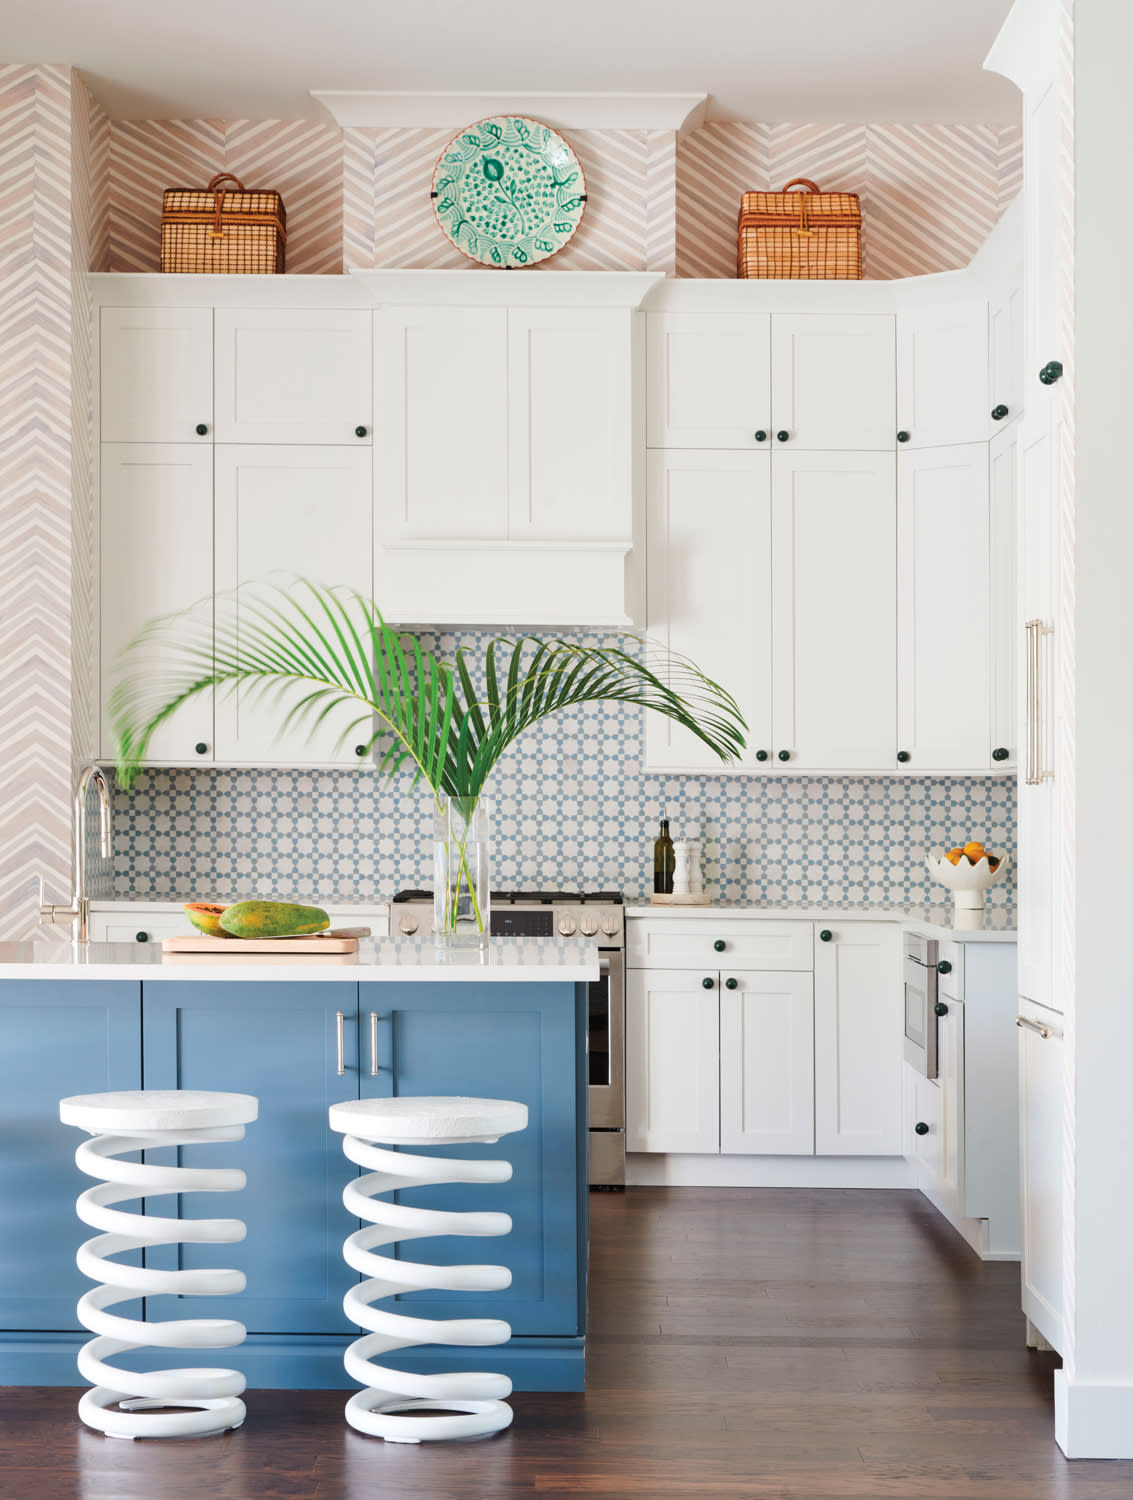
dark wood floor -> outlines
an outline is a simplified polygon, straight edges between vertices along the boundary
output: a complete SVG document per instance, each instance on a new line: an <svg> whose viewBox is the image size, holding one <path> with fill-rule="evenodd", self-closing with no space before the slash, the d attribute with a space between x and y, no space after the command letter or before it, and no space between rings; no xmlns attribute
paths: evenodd
<svg viewBox="0 0 1133 1500"><path fill-rule="evenodd" d="M244 1429L219 1438L130 1444L105 1439L77 1423L74 1390L0 1389L0 1500L401 1500L500 1500L518 1496L726 1500L916 1500L1126 1500L1133 1495L1133 1463L1065 1462L1052 1441L1052 1357L1025 1351L1015 1266L981 1264L917 1193L683 1189L636 1189L623 1196L593 1194L590 1386L584 1395L516 1395L513 1429L480 1444L401 1447L361 1437L342 1422L340 1393L252 1391Z"/></svg>

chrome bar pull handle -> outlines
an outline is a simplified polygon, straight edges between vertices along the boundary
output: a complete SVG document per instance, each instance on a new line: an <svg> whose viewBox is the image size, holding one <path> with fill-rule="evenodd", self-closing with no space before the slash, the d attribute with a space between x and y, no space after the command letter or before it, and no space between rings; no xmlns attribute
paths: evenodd
<svg viewBox="0 0 1133 1500"><path fill-rule="evenodd" d="M1027 646L1026 655L1026 750L1025 785L1040 785L1053 776L1053 772L1043 767L1044 743L1043 638L1053 633L1053 627L1046 626L1040 618L1026 621Z"/></svg>
<svg viewBox="0 0 1133 1500"><path fill-rule="evenodd" d="M370 1011L370 1047L371 1059L370 1074L373 1078L379 1074L378 1056L378 1015L376 1011Z"/></svg>
<svg viewBox="0 0 1133 1500"><path fill-rule="evenodd" d="M1061 1038L1063 1033L1045 1024L1037 1022L1027 1017L1021 1015L1016 1017L1016 1026L1023 1029L1027 1029L1036 1033L1044 1040L1053 1036Z"/></svg>
<svg viewBox="0 0 1133 1500"><path fill-rule="evenodd" d="M338 1011L336 1015L337 1061L337 1074L341 1076L345 1073L344 1056L344 1012Z"/></svg>

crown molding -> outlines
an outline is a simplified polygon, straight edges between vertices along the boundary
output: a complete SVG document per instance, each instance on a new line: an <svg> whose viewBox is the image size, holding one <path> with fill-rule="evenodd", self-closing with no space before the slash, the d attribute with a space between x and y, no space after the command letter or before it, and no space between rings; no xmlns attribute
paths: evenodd
<svg viewBox="0 0 1133 1500"><path fill-rule="evenodd" d="M619 129L684 132L698 128L704 121L708 95L697 93L533 92L521 93L312 90L311 95L342 128L409 127L458 129L479 119L502 114L527 115L559 129Z"/></svg>

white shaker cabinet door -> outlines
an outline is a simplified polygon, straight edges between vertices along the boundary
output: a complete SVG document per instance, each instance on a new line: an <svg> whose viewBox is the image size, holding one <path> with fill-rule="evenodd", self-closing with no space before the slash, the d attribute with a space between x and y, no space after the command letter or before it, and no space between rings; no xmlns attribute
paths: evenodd
<svg viewBox="0 0 1133 1500"><path fill-rule="evenodd" d="M508 361L506 308L386 307L375 316L376 357L375 520L381 540L496 540L508 537Z"/></svg>
<svg viewBox="0 0 1133 1500"><path fill-rule="evenodd" d="M213 591L213 448L186 444L103 444L101 457L100 570L101 739L103 756L109 758L116 748L106 703L118 673L117 655L149 620L204 602L202 613L207 638L212 606L206 602ZM214 757L212 693L204 693L188 701L154 733L146 759L156 763L209 761ZM150 678L164 667L160 652L148 647L143 664L135 667Z"/></svg>
<svg viewBox="0 0 1133 1500"><path fill-rule="evenodd" d="M223 617L239 630L241 602L259 594L270 601L276 585L295 592L297 576L323 586L354 589L365 598L372 596L370 452L367 448L226 445L216 449L216 580L218 596L250 584L232 602L218 598L218 640ZM287 709L312 689L302 684L284 698L240 691L217 697L217 759L250 764L358 763L354 745L369 740L368 725L359 726L356 739L336 749L337 736L361 711L355 707L335 709L310 738L310 724L280 732Z"/></svg>
<svg viewBox="0 0 1133 1500"><path fill-rule="evenodd" d="M817 929L814 958L815 1094L815 1151L817 1155L902 1155L904 1148L901 1130L902 1024L897 932L891 924L850 922Z"/></svg>
<svg viewBox="0 0 1133 1500"><path fill-rule="evenodd" d="M894 320L892 315L772 315L772 423L775 450L893 450L896 428Z"/></svg>
<svg viewBox="0 0 1133 1500"><path fill-rule="evenodd" d="M366 309L216 309L215 318L216 438L223 443L313 444L370 444L373 417L371 336L372 314Z"/></svg>
<svg viewBox="0 0 1133 1500"><path fill-rule="evenodd" d="M773 613L773 710L775 766L780 769L873 771L896 766L896 530L895 455L874 453L775 453L772 468Z"/></svg>
<svg viewBox="0 0 1133 1500"><path fill-rule="evenodd" d="M1064 1103L1064 1044L1059 1015L1023 1000L1020 1008L1023 1024L1019 1029L1020 1166L1022 1193L1022 1306L1025 1315L1057 1350L1062 1348L1062 1138Z"/></svg>
<svg viewBox="0 0 1133 1500"><path fill-rule="evenodd" d="M770 444L771 412L770 338L771 320L768 314L649 314L647 318L648 406L648 445L652 447L750 450Z"/></svg>
<svg viewBox="0 0 1133 1500"><path fill-rule="evenodd" d="M631 313L623 309L535 309L508 310L508 351L509 535L512 540L631 541L633 477L633 389Z"/></svg>
<svg viewBox="0 0 1133 1500"><path fill-rule="evenodd" d="M753 971L730 972L721 971L720 1014L720 1148L723 1153L813 1155L815 1148L814 1111L814 1038L813 979L810 973Z"/></svg>
<svg viewBox="0 0 1133 1500"><path fill-rule="evenodd" d="M745 763L754 764L757 751L769 752L771 735L771 537L770 461L768 454L671 450L649 453L648 502L647 636L688 659L736 698L749 726ZM698 738L664 716L646 714L646 762L649 767L720 768L721 762Z"/></svg>
<svg viewBox="0 0 1133 1500"><path fill-rule="evenodd" d="M629 970L626 988L626 1145L629 1152L717 1153L720 1148L719 1028L718 979L714 968L702 973L664 970Z"/></svg>
<svg viewBox="0 0 1133 1500"><path fill-rule="evenodd" d="M912 774L993 769L991 737L990 539L988 449L985 442L905 452L898 454L898 746L903 768Z"/></svg>
<svg viewBox="0 0 1133 1500"><path fill-rule="evenodd" d="M1018 676L1016 665L1020 639L1017 629L1017 512L1019 424L1011 423L997 432L989 447L990 607L989 634L990 697L992 760L997 768L1014 771L1018 764Z"/></svg>
<svg viewBox="0 0 1133 1500"><path fill-rule="evenodd" d="M1024 384L1023 351L1023 287L1021 273L1017 283L993 299L989 307L989 375L988 396L992 421L999 426L1012 422L1022 413Z"/></svg>
<svg viewBox="0 0 1133 1500"><path fill-rule="evenodd" d="M213 312L211 308L102 307L100 319L99 390L101 440L106 443L192 443L211 446L213 431Z"/></svg>
<svg viewBox="0 0 1133 1500"><path fill-rule="evenodd" d="M902 311L898 324L898 430L908 434L901 447L919 448L987 441L992 424L988 386L988 303L983 299L974 299Z"/></svg>

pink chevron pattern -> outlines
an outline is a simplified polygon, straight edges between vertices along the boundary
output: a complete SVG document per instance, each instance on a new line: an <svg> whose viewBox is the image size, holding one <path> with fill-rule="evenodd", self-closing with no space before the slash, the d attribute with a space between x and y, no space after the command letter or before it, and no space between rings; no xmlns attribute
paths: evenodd
<svg viewBox="0 0 1133 1500"><path fill-rule="evenodd" d="M5 729L6 774L0 787L0 937L21 939L37 932L32 879L41 873L58 893L69 890L69 788L71 761L71 644L67 601L70 593L71 389L72 200L71 189L71 71L63 66L0 65L0 409L4 414L0 459L0 709Z"/></svg>
<svg viewBox="0 0 1133 1500"><path fill-rule="evenodd" d="M337 127L304 121L113 121L110 126L109 179L109 254L103 268L116 271L158 271L162 193L167 186L203 186L219 171L231 171L249 186L271 187L281 193L288 216L287 269L290 273L335 274L343 270L343 138Z"/></svg>
<svg viewBox="0 0 1133 1500"><path fill-rule="evenodd" d="M647 270L664 272L668 276L676 275L676 133L656 131L646 134L643 193L643 219L645 235L644 263Z"/></svg>

